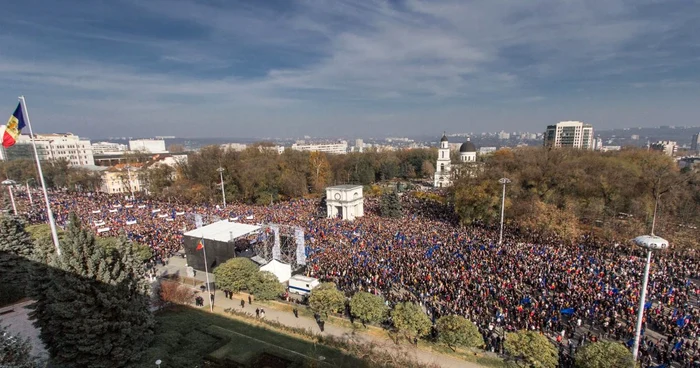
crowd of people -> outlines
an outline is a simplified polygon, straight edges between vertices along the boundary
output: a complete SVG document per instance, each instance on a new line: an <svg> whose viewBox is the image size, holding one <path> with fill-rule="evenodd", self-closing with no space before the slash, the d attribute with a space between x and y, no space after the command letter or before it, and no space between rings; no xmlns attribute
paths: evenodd
<svg viewBox="0 0 700 368"><path fill-rule="evenodd" d="M246 223L268 223L298 226L304 228L307 251L307 275L330 281L349 294L360 289L382 295L391 303L410 301L420 303L433 320L451 314L462 315L478 325L491 351L502 351L502 332L521 330L540 331L556 339L562 351L573 353L582 345L599 338L612 339L631 345L645 260L641 250L626 242L602 242L587 234L573 245L554 238L541 238L512 229L505 229L503 244L498 245L498 229L486 226L460 226L451 209L443 205L407 194L402 196L404 216L394 219L379 217L377 199L365 198L365 216L351 222L319 216L318 200L300 199L263 206L236 204L223 208L218 205L192 205L94 193L83 194L55 192L50 195L52 208L59 225L64 226L70 213L74 212L100 236L116 236L122 231L132 240L148 245L153 251L152 263L164 262L181 249L183 233L194 228L193 214L201 214L206 222L227 218ZM653 255L640 355L645 366L674 363L689 367L700 362L697 340L700 329L700 313L698 309L698 259L693 252L670 249ZM36 201L27 214L31 222L46 222L45 207Z"/></svg>

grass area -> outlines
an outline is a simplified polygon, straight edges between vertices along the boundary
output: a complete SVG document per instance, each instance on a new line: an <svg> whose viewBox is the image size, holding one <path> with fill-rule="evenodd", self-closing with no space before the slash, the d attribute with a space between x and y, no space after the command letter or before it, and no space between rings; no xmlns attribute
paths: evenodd
<svg viewBox="0 0 700 368"><path fill-rule="evenodd" d="M228 360L235 365L221 364L222 368L246 363L257 354L265 352L281 356L297 363L293 366L301 366L304 360L313 360L323 356L323 363L313 362L313 366L344 367L359 367L364 366L361 361L338 350L233 319L187 307L181 307L173 310L162 312L156 315L157 325L153 343L144 355L138 367L153 367L156 360L161 359L163 368L182 367L205 367L204 358L208 356L215 359Z"/></svg>

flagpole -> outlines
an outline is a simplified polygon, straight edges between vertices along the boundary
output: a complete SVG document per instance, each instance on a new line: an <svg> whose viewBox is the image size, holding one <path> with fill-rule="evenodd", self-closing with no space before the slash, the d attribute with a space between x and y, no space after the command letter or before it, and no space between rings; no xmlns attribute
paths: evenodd
<svg viewBox="0 0 700 368"><path fill-rule="evenodd" d="M202 247L204 259L205 268L206 284L208 295L210 307L210 311L213 312L213 308L212 295L210 289L210 284L208 274L208 263L206 257L206 247L204 246L203 237L202 237L200 241L202 245Z"/></svg>
<svg viewBox="0 0 700 368"><path fill-rule="evenodd" d="M30 203L30 205L33 205L33 200L30 189L28 181L26 183L26 187L28 196Z"/></svg>
<svg viewBox="0 0 700 368"><path fill-rule="evenodd" d="M30 121L25 99L23 95L18 97L22 106L22 111L25 120L28 127L36 161L39 176L42 187L50 226L54 245L56 250L56 254L60 256L61 253L58 236L55 222L51 208L46 186L37 149L35 139Z"/></svg>

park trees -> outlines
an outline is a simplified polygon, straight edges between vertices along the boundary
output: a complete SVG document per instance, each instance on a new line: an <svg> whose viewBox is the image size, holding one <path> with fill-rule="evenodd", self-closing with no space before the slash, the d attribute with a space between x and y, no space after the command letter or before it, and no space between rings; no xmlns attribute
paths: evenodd
<svg viewBox="0 0 700 368"><path fill-rule="evenodd" d="M692 241L687 236L688 229L700 226L699 207L694 204L700 196L699 175L691 171L681 172L671 158L658 152L630 148L615 152L597 152L593 151L524 147L497 151L483 160L472 174L459 177L450 191L455 210L464 224L483 222L494 225L499 221L502 189L497 180L505 176L512 181L506 188L505 219L509 226L518 227L536 240L541 237L556 237L563 241L575 241L582 231L593 231L598 238L630 238L650 229L657 199L662 198L658 202L656 228L664 237L678 245L697 245L697 241Z"/></svg>
<svg viewBox="0 0 700 368"><path fill-rule="evenodd" d="M17 217L6 214L0 217L0 281L0 305L21 299L25 294L25 290L28 280L29 270L27 266L29 263L33 253L34 245L29 235L25 230L24 223Z"/></svg>
<svg viewBox="0 0 700 368"><path fill-rule="evenodd" d="M513 333L506 334L505 348L506 352L514 359L525 363L527 367L534 368L555 368L558 363L558 353L556 347L548 340L546 336L534 331L527 331L524 330Z"/></svg>
<svg viewBox="0 0 700 368"><path fill-rule="evenodd" d="M220 265L213 272L216 278L217 287L221 289L226 289L234 292L238 292L242 289L250 289L250 287L253 283L258 272L258 267L250 259L241 257L231 259Z"/></svg>
<svg viewBox="0 0 700 368"><path fill-rule="evenodd" d="M52 257L49 265L41 272L32 273L31 297L35 300L30 315L40 329L40 337L48 348L52 360L60 365L90 367L124 367L137 360L152 337L153 331L153 317L149 310L148 286L145 282L145 276L142 264L124 238L119 248L108 251L96 244L94 236L86 229L82 228L76 215L72 213L66 234L61 244L62 253Z"/></svg>
<svg viewBox="0 0 700 368"><path fill-rule="evenodd" d="M416 339L430 333L431 321L418 304L408 302L404 302L396 305L392 311L391 316L395 327L409 339Z"/></svg>
<svg viewBox="0 0 700 368"><path fill-rule="evenodd" d="M436 328L438 332L438 340L454 350L454 347L458 346L465 347L481 347L485 344L483 338L476 325L472 322L463 317L454 315L447 315L439 318L436 324Z"/></svg>
<svg viewBox="0 0 700 368"><path fill-rule="evenodd" d="M388 309L383 298L381 296L361 291L354 294L350 301L350 312L363 323L374 323L379 322L386 317Z"/></svg>
<svg viewBox="0 0 700 368"><path fill-rule="evenodd" d="M607 341L601 341L594 343L585 345L578 351L575 357L575 366L578 368L625 368L633 366L633 362L632 355L628 348L619 342Z"/></svg>
<svg viewBox="0 0 700 368"><path fill-rule="evenodd" d="M251 293L259 300L271 300L277 298L284 290L284 289L278 278L272 273L268 271L258 271L252 279L251 281L250 288Z"/></svg>
<svg viewBox="0 0 700 368"><path fill-rule="evenodd" d="M334 283L322 283L322 284L313 289L309 297L309 306L312 311L320 316L320 319L323 320L331 314L336 313L341 310L342 310L345 304L345 297L337 288Z"/></svg>

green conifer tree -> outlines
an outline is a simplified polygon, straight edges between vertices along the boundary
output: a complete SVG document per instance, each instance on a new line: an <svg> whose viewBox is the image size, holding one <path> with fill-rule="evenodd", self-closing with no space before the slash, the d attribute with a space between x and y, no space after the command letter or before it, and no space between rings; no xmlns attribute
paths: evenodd
<svg viewBox="0 0 700 368"><path fill-rule="evenodd" d="M25 230L23 222L17 217L6 214L0 217L0 280L2 280L0 287L0 305L18 300L24 297L28 280L30 259L33 251L33 244L29 235Z"/></svg>
<svg viewBox="0 0 700 368"><path fill-rule="evenodd" d="M153 319L149 306L143 266L124 237L117 249L106 250L96 244L94 236L81 226L78 218L72 213L66 235L61 243L62 254L53 258L43 277L36 280L44 286L32 288L35 303L31 315L37 327L41 328L40 337L48 348L52 360L59 365L86 367L121 367L128 366L138 359L153 335Z"/></svg>

